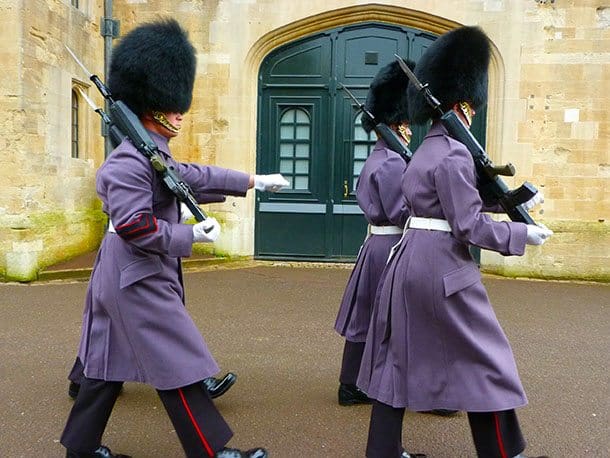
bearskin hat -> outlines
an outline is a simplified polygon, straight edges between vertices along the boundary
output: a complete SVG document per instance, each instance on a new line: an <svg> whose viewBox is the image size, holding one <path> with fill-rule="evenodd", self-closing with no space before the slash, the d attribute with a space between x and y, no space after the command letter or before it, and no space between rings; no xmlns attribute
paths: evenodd
<svg viewBox="0 0 610 458"><path fill-rule="evenodd" d="M409 119L407 87L409 83L408 77L402 70L397 61L394 61L381 68L371 83L366 99L365 106L370 113L374 116L377 123L384 123L388 125L397 124ZM366 116L362 116L362 127L367 133L372 131L376 125ZM415 67L415 63L411 61L407 61L407 65L413 70Z"/></svg>
<svg viewBox="0 0 610 458"><path fill-rule="evenodd" d="M113 50L111 58L108 85L114 99L123 101L136 115L140 116L147 111L176 112L184 113L190 109L196 69L196 57L194 48L188 39L186 31L172 18L144 24L134 29L124 36Z"/></svg>
<svg viewBox="0 0 610 458"><path fill-rule="evenodd" d="M485 105L487 101L488 83L488 70L491 54L490 40L480 27L472 26L464 26L448 32L440 36L425 52L417 63L415 74L422 84L428 83L430 91L439 101L444 112L452 108L456 103L464 101L469 103L476 110ZM424 96L411 84L408 91L410 104L410 120L415 124L422 124L433 118L437 118L441 115L427 103Z"/></svg>

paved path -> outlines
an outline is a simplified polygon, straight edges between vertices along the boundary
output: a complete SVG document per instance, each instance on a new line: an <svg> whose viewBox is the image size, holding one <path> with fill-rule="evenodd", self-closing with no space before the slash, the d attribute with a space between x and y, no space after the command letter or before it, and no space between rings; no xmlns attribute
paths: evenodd
<svg viewBox="0 0 610 458"><path fill-rule="evenodd" d="M349 269L273 266L270 262L219 265L185 275L188 307L223 369L237 372L239 382L217 403L236 433L231 445L245 448L256 445L267 446L273 458L318 457L363 458L370 407L339 407L336 402L337 379L343 342L332 329L340 297L349 274ZM610 340L610 285L510 280L486 277L485 282L499 317L511 341L531 405L518 411L529 444L528 454L548 453L551 457L610 457L610 384L609 380ZM61 282L25 284L0 284L0 457L65 457L58 440L71 405L66 393L66 375L74 359L86 282ZM183 457L171 424L152 388L136 384L127 384L112 416L104 440L112 449L142 458ZM410 450L427 452L430 458L474 457L465 414L450 419L410 413L405 418L404 440Z"/></svg>

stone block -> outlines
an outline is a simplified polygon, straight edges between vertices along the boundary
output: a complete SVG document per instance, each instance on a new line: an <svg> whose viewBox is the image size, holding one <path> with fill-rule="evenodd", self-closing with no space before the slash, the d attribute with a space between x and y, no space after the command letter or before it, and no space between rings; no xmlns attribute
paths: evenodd
<svg viewBox="0 0 610 458"><path fill-rule="evenodd" d="M32 251L20 252L10 252L6 253L6 278L11 281L15 281L26 282L34 280L37 278L39 268L38 261L40 251Z"/></svg>
<svg viewBox="0 0 610 458"><path fill-rule="evenodd" d="M565 8L565 24L569 27L591 27L595 25L597 21L596 9L591 7L587 7L580 2L576 5L572 6L569 8Z"/></svg>
<svg viewBox="0 0 610 458"><path fill-rule="evenodd" d="M572 123L571 128L571 137L581 140L586 140L595 139L599 137L599 123L590 121L588 122L576 122Z"/></svg>

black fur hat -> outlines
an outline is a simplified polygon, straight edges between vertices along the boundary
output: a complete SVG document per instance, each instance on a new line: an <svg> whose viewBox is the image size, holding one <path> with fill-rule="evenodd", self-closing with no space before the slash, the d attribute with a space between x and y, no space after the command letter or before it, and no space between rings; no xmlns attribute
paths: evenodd
<svg viewBox="0 0 610 458"><path fill-rule="evenodd" d="M448 32L439 37L426 51L417 63L415 74L422 84L428 83L431 93L440 101L443 112L451 109L455 103L463 101L469 102L476 111L487 103L488 81L488 70L491 54L490 40L480 27L472 26L464 26ZM410 119L415 124L422 124L433 118L437 118L441 115L431 108L427 103L422 93L417 91L412 84L409 88L410 112Z"/></svg>
<svg viewBox="0 0 610 458"><path fill-rule="evenodd" d="M397 61L394 61L381 68L371 83L366 99L365 106L375 118L377 123L383 122L388 125L397 124L409 119L408 106L407 89L409 82L407 75L401 69ZM362 116L362 126L366 132L372 131L376 125L366 116ZM413 70L415 67L415 63L411 61L407 61L407 65Z"/></svg>
<svg viewBox="0 0 610 458"><path fill-rule="evenodd" d="M123 101L136 115L140 116L147 111L176 112L184 113L190 109L196 69L196 57L194 48L188 39L186 31L173 19L166 19L160 21L144 24L134 29L124 36L112 52L108 82L108 86L114 99Z"/></svg>

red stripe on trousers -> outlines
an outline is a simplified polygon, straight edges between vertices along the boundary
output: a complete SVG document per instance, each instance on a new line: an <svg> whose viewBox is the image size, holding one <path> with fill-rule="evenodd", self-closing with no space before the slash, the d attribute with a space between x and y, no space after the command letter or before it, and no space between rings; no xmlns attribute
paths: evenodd
<svg viewBox="0 0 610 458"><path fill-rule="evenodd" d="M206 439L201 430L198 424L195 419L183 393L182 389L178 388L179 395L190 419L206 451L210 457L214 457L215 453L213 452L209 443Z"/></svg>
<svg viewBox="0 0 610 458"><path fill-rule="evenodd" d="M508 458L505 450L500 429L499 421L497 413L494 413L494 418L496 433L497 440L501 458Z"/></svg>

